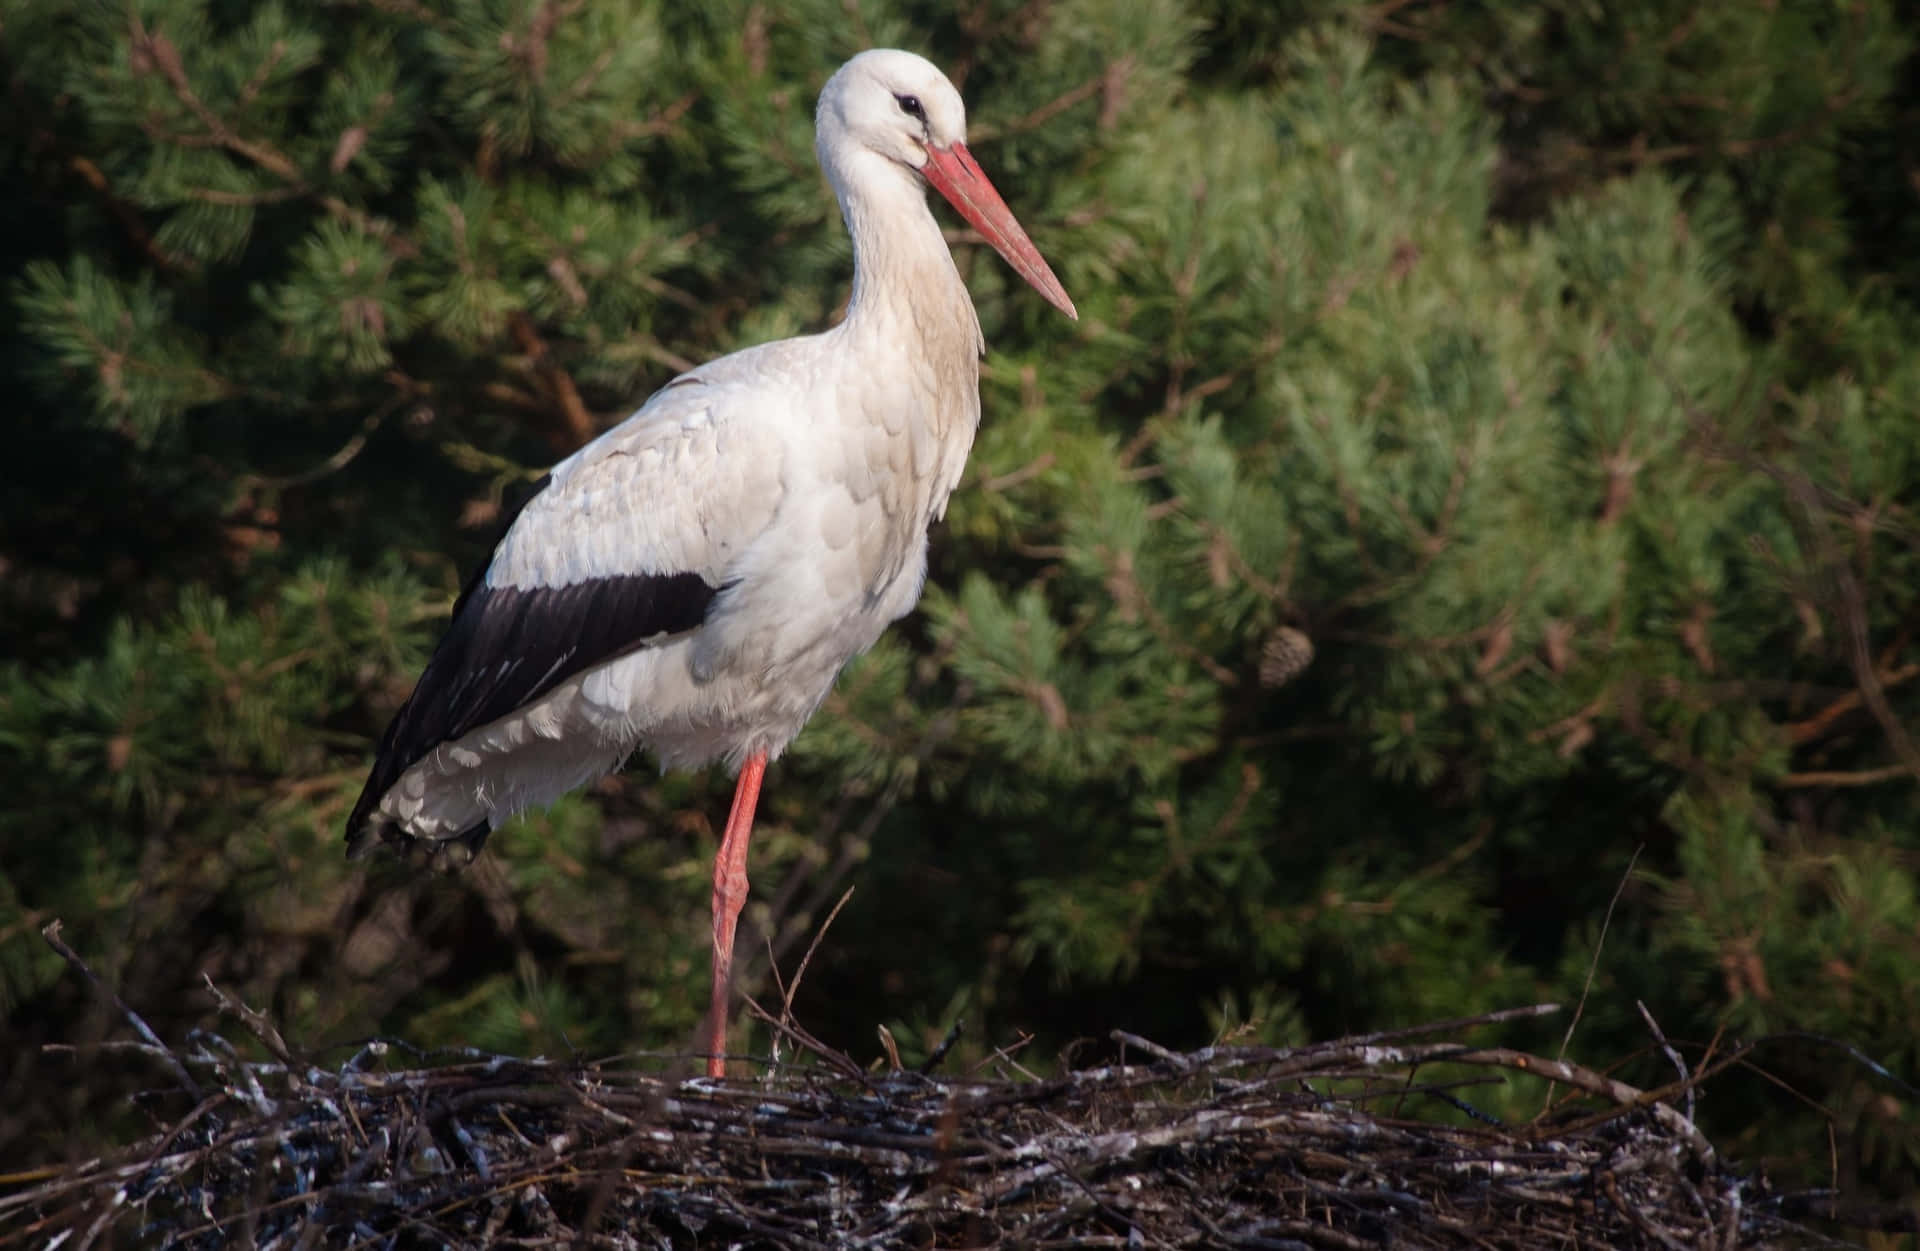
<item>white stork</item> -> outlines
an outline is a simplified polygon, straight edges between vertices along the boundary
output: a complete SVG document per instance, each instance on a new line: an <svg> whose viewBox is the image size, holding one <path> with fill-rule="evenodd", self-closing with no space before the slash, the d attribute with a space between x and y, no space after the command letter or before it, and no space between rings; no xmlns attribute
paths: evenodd
<svg viewBox="0 0 1920 1251"><path fill-rule="evenodd" d="M739 777L714 870L710 1075L723 1075L733 934L747 892L746 853L763 770L796 736L845 666L920 598L929 530L960 478L980 415L977 366L985 347L975 311L923 191L930 184L1049 302L1076 319L1073 303L964 145L965 109L957 90L933 64L902 50L873 50L852 58L829 80L818 101L816 150L853 240L854 281L845 319L824 333L747 348L675 377L629 418L551 469L454 606L452 621L409 698L390 724L346 829L350 855L381 845L448 868L469 862L500 822L608 773L643 746L665 767L692 768L723 760Z"/></svg>

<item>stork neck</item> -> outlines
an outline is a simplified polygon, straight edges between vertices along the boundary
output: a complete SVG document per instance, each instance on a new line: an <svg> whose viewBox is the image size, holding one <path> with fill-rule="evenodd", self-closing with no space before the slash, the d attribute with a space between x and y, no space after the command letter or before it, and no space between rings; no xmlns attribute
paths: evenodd
<svg viewBox="0 0 1920 1251"><path fill-rule="evenodd" d="M977 360L984 344L971 298L931 209L922 180L887 161L882 168L865 171L869 177L848 180L838 198L854 249L854 279L844 326L850 335L876 333L896 338L904 334L923 340L922 350L932 353L947 349Z"/></svg>

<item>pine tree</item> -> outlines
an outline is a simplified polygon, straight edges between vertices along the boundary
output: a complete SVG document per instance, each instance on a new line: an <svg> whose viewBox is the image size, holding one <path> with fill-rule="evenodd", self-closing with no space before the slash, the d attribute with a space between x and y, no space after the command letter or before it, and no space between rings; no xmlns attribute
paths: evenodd
<svg viewBox="0 0 1920 1251"><path fill-rule="evenodd" d="M23 1041L73 1037L87 1008L32 931L55 914L159 1025L197 1023L203 970L315 1045L375 1031L544 1052L681 1046L703 1001L706 865L725 780L633 770L507 829L474 872L446 882L342 863L338 829L370 751L514 491L693 360L828 323L844 298L849 248L812 164L812 99L841 59L875 43L926 51L962 85L978 150L1082 308L1077 327L1052 318L975 240L955 235L989 341L981 438L936 547L924 608L855 665L775 774L747 917L786 969L851 884L795 1003L810 1028L865 1053L874 1022L926 1047L962 1015L979 1052L1032 1030L1036 1065L1074 1037L1125 1026L1178 1045L1233 1031L1281 1041L1588 993L1578 1036L1591 1055L1646 1049L1638 998L1677 1040L1794 1029L1841 1037L1901 1073L1920 1072L1914 632L1920 466L1920 220L1902 138L1920 128L1912 19L1889 3L1478 7L1082 1L974 5L498 0L293 6L166 0L88 7L20 0L0 20L10 90L1 367L17 400L5 501L0 888L0 1004ZM1852 1164L1891 1194L1912 1188L1916 1111L1830 1051L1781 1044L1763 1062L1834 1112ZM1747 1148L1828 1161L1820 1119L1758 1114L1759 1103L1702 1110ZM65 1111L44 1094L7 1134L51 1131ZM6 1102L22 1107L39 1061L14 1070Z"/></svg>

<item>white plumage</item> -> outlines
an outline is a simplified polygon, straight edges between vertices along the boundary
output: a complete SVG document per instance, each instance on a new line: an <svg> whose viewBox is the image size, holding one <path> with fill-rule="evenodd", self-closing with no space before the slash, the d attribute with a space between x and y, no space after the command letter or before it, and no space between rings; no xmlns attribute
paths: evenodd
<svg viewBox="0 0 1920 1251"><path fill-rule="evenodd" d="M745 894L744 855L762 768L791 742L847 664L920 597L928 531L960 479L979 418L978 359L985 349L973 307L924 195L933 184L1044 297L1073 317L1072 302L964 148L965 109L955 88L926 60L882 49L855 56L825 86L817 113L817 151L854 241L855 277L847 315L833 330L737 352L675 378L632 416L553 468L461 599L446 637L388 732L347 832L352 851L384 843L444 863L465 861L501 821L605 774L642 746L668 768L725 760L741 777L715 873L714 1055L708 1071L719 1074L733 926Z"/></svg>

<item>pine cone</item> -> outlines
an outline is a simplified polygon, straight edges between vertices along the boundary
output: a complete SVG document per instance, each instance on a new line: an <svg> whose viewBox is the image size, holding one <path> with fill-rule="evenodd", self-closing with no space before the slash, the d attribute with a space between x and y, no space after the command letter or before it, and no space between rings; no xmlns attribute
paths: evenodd
<svg viewBox="0 0 1920 1251"><path fill-rule="evenodd" d="M1263 646L1258 678L1263 687L1276 688L1284 685L1300 675L1312 662L1315 652L1311 638L1301 630L1290 626L1279 626L1271 633Z"/></svg>

